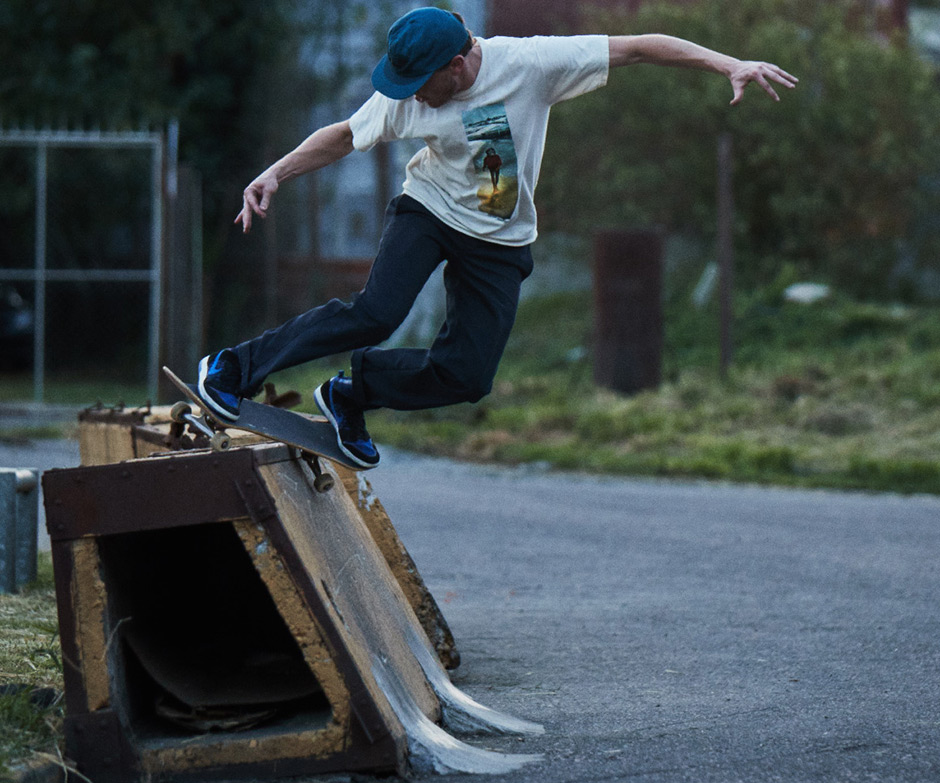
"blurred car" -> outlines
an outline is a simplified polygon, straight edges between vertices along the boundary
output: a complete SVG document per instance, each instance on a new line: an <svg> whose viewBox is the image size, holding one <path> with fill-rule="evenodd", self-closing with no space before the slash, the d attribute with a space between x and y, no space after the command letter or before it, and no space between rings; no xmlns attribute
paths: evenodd
<svg viewBox="0 0 940 783"><path fill-rule="evenodd" d="M31 365L33 358L33 348L35 321L33 309L13 286L0 284L0 369L25 369Z"/></svg>

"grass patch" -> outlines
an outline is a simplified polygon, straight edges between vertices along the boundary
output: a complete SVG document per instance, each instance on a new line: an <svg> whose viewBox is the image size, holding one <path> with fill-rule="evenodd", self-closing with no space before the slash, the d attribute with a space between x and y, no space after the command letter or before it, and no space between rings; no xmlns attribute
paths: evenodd
<svg viewBox="0 0 940 783"><path fill-rule="evenodd" d="M784 303L777 289L738 296L735 306L735 360L728 378L718 378L718 317L713 308L697 309L679 295L666 302L662 386L630 397L595 387L592 376L592 305L590 293L563 293L523 303L491 394L480 403L419 412L376 411L369 415L370 429L377 442L467 460L513 463L537 461L556 468L627 475L701 477L785 485L940 493L940 323L937 308L861 303L838 297L811 305ZM304 410L315 410L311 391L349 361L340 355L272 377L282 391L292 387L305 393ZM137 402L132 390L94 388L78 383L55 392L58 398L88 404L101 397ZM24 439L57 434L50 432L3 433L5 438Z"/></svg>
<svg viewBox="0 0 940 783"><path fill-rule="evenodd" d="M116 404L123 401L129 407L145 405L149 395L146 385L118 380L113 377L113 371L85 377L73 372L67 375L48 373L44 385L44 403L81 407L93 405L99 401L105 404ZM15 401L32 401L34 397L34 380L31 372L0 372L0 399L6 402Z"/></svg>
<svg viewBox="0 0 940 783"><path fill-rule="evenodd" d="M65 423L61 424L55 424L32 426L5 427L0 423L0 443L19 445L38 440L58 439L76 437L77 429L75 423Z"/></svg>
<svg viewBox="0 0 940 783"><path fill-rule="evenodd" d="M663 383L659 389L628 397L595 387L592 378L592 305L589 292L559 294L523 304L491 394L480 403L419 412L376 411L369 416L370 430L378 442L461 459L513 463L537 461L556 468L615 474L696 477L797 486L940 493L940 319L935 308L862 303L837 298L811 305L782 303L779 296L764 292L740 297L736 301L735 360L728 379L719 378L717 316L710 307L699 311L680 298L666 305ZM309 391L344 364L336 359L278 377L279 384Z"/></svg>
<svg viewBox="0 0 940 783"><path fill-rule="evenodd" d="M51 558L50 553L40 553L37 580L17 594L0 595L0 780L11 778L11 768L38 754L48 754L55 759L61 737L64 709L61 697L63 682Z"/></svg>

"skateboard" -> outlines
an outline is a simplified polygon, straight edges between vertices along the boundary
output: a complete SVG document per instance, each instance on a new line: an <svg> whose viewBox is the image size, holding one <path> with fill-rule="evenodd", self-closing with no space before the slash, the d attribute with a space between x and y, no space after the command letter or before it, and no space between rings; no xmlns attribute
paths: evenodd
<svg viewBox="0 0 940 783"><path fill-rule="evenodd" d="M164 365L163 373L189 400L176 403L170 411L173 422L188 424L196 432L206 436L212 449L216 451L225 451L232 445L227 429L243 430L298 449L315 474L314 487L323 493L333 487L333 477L322 471L319 459L325 458L359 472L363 467L352 462L339 448L334 427L323 417L313 417L249 400L242 400L238 422L228 422L215 415L199 398L196 385L184 382ZM191 403L199 409L200 415L194 415Z"/></svg>

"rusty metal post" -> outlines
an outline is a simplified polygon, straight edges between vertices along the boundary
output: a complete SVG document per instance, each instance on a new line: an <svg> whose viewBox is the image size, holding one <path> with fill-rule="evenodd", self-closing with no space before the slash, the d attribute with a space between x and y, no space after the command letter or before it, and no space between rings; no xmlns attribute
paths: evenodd
<svg viewBox="0 0 940 783"><path fill-rule="evenodd" d="M659 386L661 379L663 324L661 297L663 240L660 233L650 230L604 231L596 233L594 243L594 277L593 281L595 318L594 379L598 385L628 394Z"/></svg>
<svg viewBox="0 0 940 783"><path fill-rule="evenodd" d="M892 18L895 26L898 30L905 31L908 29L909 14L909 0L892 0Z"/></svg>
<svg viewBox="0 0 940 783"><path fill-rule="evenodd" d="M733 273L734 259L733 236L734 211L732 169L733 142L731 133L726 131L719 135L717 158L717 248L719 271L720 308L720 373L722 378L726 377L733 358Z"/></svg>

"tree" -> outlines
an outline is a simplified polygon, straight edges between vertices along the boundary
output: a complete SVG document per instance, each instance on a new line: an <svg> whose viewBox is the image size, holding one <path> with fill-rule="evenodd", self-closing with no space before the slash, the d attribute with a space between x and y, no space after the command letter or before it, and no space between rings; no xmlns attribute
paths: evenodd
<svg viewBox="0 0 940 783"><path fill-rule="evenodd" d="M227 181L226 171L233 161L258 148L264 95L259 89L289 44L289 2L254 3L249 0L168 0L158 3L130 0L5 0L0 9L0 56L5 65L0 80L0 101L4 121L53 126L69 125L136 129L143 126L164 127L172 117L181 120L182 156L206 175L210 210L217 202L219 189L213 183Z"/></svg>
<svg viewBox="0 0 940 783"><path fill-rule="evenodd" d="M940 204L926 182L940 174L940 97L934 72L899 40L886 44L868 35L851 2L820 3L808 0L706 0L691 6L649 5L636 17L605 19L604 29L674 34L741 57L772 60L802 79L777 105L754 92L739 107L729 108L730 90L726 81L711 74L639 66L612 74L608 88L556 108L539 192L541 209L548 227L586 231L599 224L658 224L670 231L714 238L716 138L721 131L730 130L735 137L736 242L740 261L738 279L747 286L770 282L786 263L798 273L826 279L860 296L885 296L902 244L913 266L940 268L940 238L935 230L923 231L924 221Z"/></svg>

